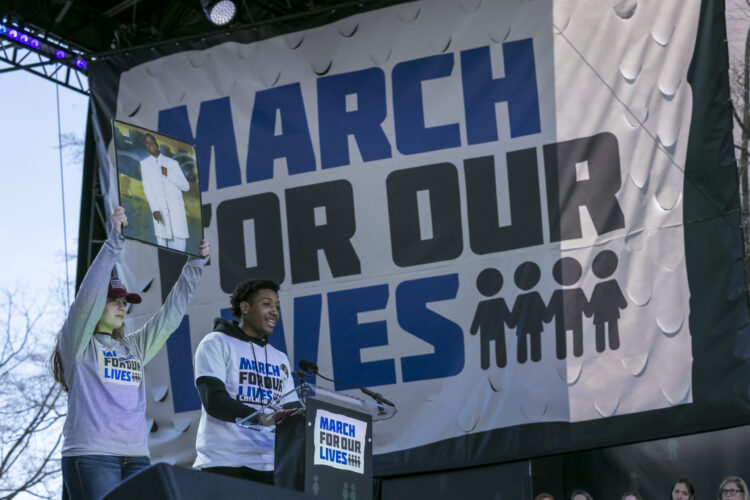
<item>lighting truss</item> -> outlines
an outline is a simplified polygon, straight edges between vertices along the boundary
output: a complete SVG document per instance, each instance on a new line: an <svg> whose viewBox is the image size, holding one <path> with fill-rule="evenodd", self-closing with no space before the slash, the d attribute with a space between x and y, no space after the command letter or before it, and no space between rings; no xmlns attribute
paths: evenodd
<svg viewBox="0 0 750 500"><path fill-rule="evenodd" d="M9 64L9 67L0 68L0 73L23 69L60 85L85 95L90 95L87 74L87 54L48 34L36 31L28 27L23 28L7 22L1 22L0 27L0 61Z"/></svg>

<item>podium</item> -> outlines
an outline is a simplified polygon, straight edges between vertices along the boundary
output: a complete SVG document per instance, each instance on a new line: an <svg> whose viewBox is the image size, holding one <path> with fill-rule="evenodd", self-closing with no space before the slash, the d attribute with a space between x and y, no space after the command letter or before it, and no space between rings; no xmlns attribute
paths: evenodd
<svg viewBox="0 0 750 500"><path fill-rule="evenodd" d="M304 382L295 389L301 408L276 424L274 485L325 498L347 498L370 499L373 493L372 476L372 422L389 418L395 414L396 409L381 402L342 394ZM253 420L252 414L247 420Z"/></svg>

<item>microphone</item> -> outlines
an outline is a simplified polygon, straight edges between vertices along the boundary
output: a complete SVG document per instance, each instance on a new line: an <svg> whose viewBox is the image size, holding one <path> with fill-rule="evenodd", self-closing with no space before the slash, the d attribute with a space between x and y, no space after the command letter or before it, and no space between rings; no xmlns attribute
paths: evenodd
<svg viewBox="0 0 750 500"><path fill-rule="evenodd" d="M314 375L318 374L318 366L314 363L310 361L306 360L300 360L298 364L299 368L304 371L310 374Z"/></svg>
<svg viewBox="0 0 750 500"><path fill-rule="evenodd" d="M322 375L318 371L318 366L313 362L306 360L301 360L297 363L300 369L310 374L319 376L324 379L335 383L358 389L368 396L370 397L380 404L385 404L395 408L395 404L388 400L378 393L366 388L352 384L335 380Z"/></svg>
<svg viewBox="0 0 750 500"><path fill-rule="evenodd" d="M369 396L379 403L388 405L395 408L395 404L386 399L380 394L363 387L359 389L365 394Z"/></svg>

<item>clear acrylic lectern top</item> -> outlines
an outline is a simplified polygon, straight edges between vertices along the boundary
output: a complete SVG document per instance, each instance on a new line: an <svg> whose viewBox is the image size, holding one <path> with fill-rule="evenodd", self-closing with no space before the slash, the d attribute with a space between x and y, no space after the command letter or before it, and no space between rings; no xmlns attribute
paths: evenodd
<svg viewBox="0 0 750 500"><path fill-rule="evenodd" d="M308 399L314 399L325 402L344 408L360 412L371 416L373 421L384 420L393 417L397 411L395 407L370 399L366 399L341 393L304 382L293 390L285 393L246 417L237 419L236 424L242 427L264 432L275 432L275 426L285 418L292 415L304 413Z"/></svg>

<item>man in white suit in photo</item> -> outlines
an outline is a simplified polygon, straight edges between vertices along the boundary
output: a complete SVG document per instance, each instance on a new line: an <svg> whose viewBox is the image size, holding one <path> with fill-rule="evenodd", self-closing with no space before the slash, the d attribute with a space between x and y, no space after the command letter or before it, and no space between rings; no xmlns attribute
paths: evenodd
<svg viewBox="0 0 750 500"><path fill-rule="evenodd" d="M155 138L147 133L144 137L144 145L149 154L145 159L141 160L140 165L143 188L153 217L155 233L158 245L185 252L186 240L189 235L184 202L182 192L189 190L189 184L177 161L164 155L160 154L159 146Z"/></svg>

